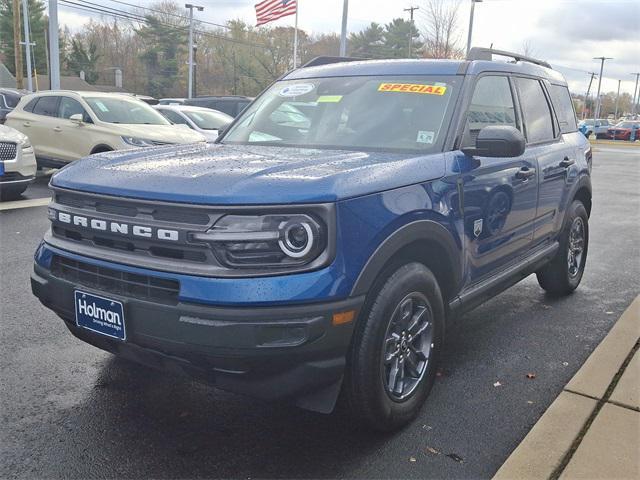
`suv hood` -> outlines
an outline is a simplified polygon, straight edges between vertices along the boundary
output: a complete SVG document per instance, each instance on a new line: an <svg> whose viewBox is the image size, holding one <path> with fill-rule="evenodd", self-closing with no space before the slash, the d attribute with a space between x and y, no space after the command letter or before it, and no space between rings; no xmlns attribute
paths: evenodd
<svg viewBox="0 0 640 480"><path fill-rule="evenodd" d="M330 202L442 177L445 171L445 157L442 153L425 156L412 154L382 153L285 147L208 144L196 144L138 149L97 154L66 166L52 177L52 186L109 195L174 202L220 205L307 203Z"/></svg>

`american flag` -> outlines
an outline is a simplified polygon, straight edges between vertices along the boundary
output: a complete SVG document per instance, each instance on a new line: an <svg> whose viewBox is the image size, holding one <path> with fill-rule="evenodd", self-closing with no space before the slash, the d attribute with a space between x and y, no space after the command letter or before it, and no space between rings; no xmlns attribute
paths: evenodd
<svg viewBox="0 0 640 480"><path fill-rule="evenodd" d="M285 16L295 14L297 9L297 0L263 0L263 1L255 5L257 20L256 26L259 26Z"/></svg>

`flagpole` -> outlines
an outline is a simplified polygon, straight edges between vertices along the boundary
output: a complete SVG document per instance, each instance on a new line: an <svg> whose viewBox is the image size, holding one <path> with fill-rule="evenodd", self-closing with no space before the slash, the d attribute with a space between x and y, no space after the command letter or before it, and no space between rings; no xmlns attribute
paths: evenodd
<svg viewBox="0 0 640 480"><path fill-rule="evenodd" d="M294 70L297 66L298 54L298 6L300 2L299 0L296 3L295 23L294 34L294 49L293 62L293 66Z"/></svg>

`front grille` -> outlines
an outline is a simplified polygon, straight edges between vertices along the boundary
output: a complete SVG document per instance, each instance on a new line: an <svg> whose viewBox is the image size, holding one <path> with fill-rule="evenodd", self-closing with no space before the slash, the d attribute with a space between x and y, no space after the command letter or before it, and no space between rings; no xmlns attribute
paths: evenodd
<svg viewBox="0 0 640 480"><path fill-rule="evenodd" d="M203 242L190 242L189 232L206 232L222 214L209 209L185 205L143 201L97 195L91 195L61 190L56 190L51 208L72 212L73 214L127 224L174 230L179 231L179 241L163 241L153 237L144 237L127 234L120 234L107 230L84 228L80 225L56 221L52 222L52 232L54 237L82 244L93 249L115 251L153 262L163 259L184 262L194 265L216 265L213 251Z"/></svg>
<svg viewBox="0 0 640 480"><path fill-rule="evenodd" d="M73 283L77 285L95 289L104 292L171 305L178 304L179 281L163 279L151 276L135 274L98 266L60 256L54 254L51 265L51 272L53 276Z"/></svg>
<svg viewBox="0 0 640 480"><path fill-rule="evenodd" d="M0 160L11 160L16 158L17 154L17 143L13 142L0 141Z"/></svg>

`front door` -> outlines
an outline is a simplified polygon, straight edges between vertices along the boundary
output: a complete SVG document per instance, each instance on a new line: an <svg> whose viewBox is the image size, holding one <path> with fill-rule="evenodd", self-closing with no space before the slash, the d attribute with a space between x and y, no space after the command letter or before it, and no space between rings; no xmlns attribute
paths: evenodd
<svg viewBox="0 0 640 480"><path fill-rule="evenodd" d="M473 283L494 272L527 252L532 243L538 192L536 157L527 151L522 156L513 158L494 158L462 155L457 158L463 190L467 281ZM478 78L468 112L463 141L464 146L473 146L480 129L489 125L508 125L523 130L515 108L514 92L509 77L499 75L488 75Z"/></svg>

